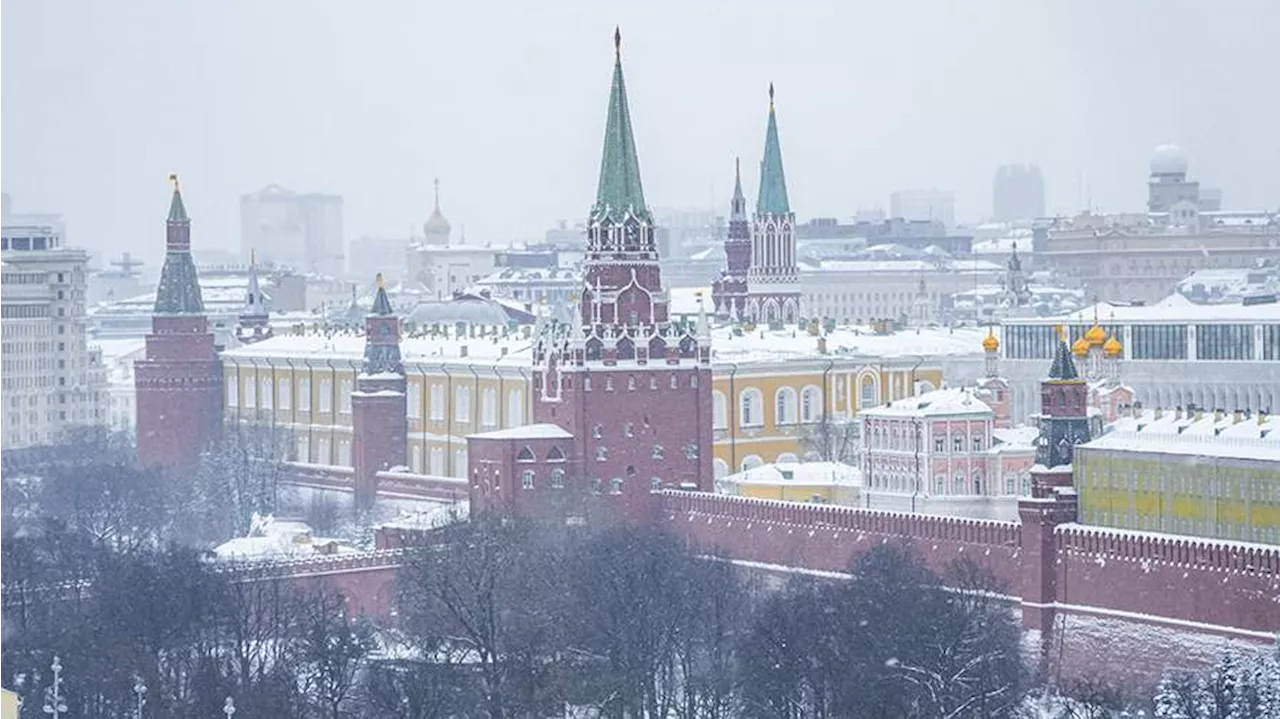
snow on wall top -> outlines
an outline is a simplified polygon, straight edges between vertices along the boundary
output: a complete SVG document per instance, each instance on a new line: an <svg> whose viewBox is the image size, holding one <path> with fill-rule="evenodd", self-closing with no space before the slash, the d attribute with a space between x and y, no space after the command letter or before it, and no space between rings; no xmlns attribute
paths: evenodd
<svg viewBox="0 0 1280 719"><path fill-rule="evenodd" d="M825 335L827 352L821 352L817 338L805 332L788 328L780 330L760 329L736 337L730 327L712 329L712 364L780 361L845 355L879 357L923 356L928 357L946 356L982 355L981 341L987 336L984 328L929 328L913 329L885 335L876 334L871 327L841 327Z"/></svg>
<svg viewBox="0 0 1280 719"><path fill-rule="evenodd" d="M725 477L718 481L730 484L773 485L790 484L813 486L818 485L836 485L859 486L863 485L863 476L861 470L854 466L836 462L779 462L759 466Z"/></svg>
<svg viewBox="0 0 1280 719"><path fill-rule="evenodd" d="M466 435L468 439L474 438L479 439L567 439L572 438L573 434L554 424L542 423Z"/></svg>

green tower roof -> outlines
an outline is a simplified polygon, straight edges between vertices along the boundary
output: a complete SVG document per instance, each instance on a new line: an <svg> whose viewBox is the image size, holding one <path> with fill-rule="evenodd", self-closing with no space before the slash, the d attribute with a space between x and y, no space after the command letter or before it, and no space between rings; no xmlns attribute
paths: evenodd
<svg viewBox="0 0 1280 719"><path fill-rule="evenodd" d="M174 185L173 193L167 221L172 222L186 222L190 219L185 208L176 175L170 174L170 180Z"/></svg>
<svg viewBox="0 0 1280 719"><path fill-rule="evenodd" d="M760 186L757 201L757 214L789 214L791 210L789 205L777 127L774 103L774 90L772 82L769 87L769 95L770 101L764 153L761 163Z"/></svg>
<svg viewBox="0 0 1280 719"><path fill-rule="evenodd" d="M644 218L648 212L645 203L620 58L620 30L615 30L615 64L609 101L597 197L591 216L597 221L607 218L619 223L629 212Z"/></svg>

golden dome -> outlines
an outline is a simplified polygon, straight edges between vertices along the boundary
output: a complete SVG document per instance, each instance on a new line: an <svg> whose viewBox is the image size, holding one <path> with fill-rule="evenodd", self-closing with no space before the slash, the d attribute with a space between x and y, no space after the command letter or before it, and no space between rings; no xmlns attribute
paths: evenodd
<svg viewBox="0 0 1280 719"><path fill-rule="evenodd" d="M989 329L988 335L983 339L982 344L983 349L988 352L994 352L998 350L999 346L999 340L993 335L993 330Z"/></svg>
<svg viewBox="0 0 1280 719"><path fill-rule="evenodd" d="M1107 338L1105 330L1095 323L1085 334L1084 338L1090 346L1099 346L1103 344Z"/></svg>
<svg viewBox="0 0 1280 719"><path fill-rule="evenodd" d="M1078 356L1083 356L1087 355L1090 348L1090 342L1084 337L1076 340L1072 345L1072 352Z"/></svg>
<svg viewBox="0 0 1280 719"><path fill-rule="evenodd" d="M1113 334L1104 344L1103 349L1106 354L1111 357L1117 357L1121 355L1123 350L1122 345Z"/></svg>

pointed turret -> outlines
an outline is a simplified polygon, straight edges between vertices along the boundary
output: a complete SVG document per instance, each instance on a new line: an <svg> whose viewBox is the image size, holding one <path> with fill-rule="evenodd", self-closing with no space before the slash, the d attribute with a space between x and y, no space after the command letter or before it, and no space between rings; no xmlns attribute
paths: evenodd
<svg viewBox="0 0 1280 719"><path fill-rule="evenodd" d="M383 277L380 272L376 277L377 288L371 310L365 319L366 331L366 343L362 375L404 374L399 345L400 325L399 319L394 312L385 289Z"/></svg>
<svg viewBox="0 0 1280 719"><path fill-rule="evenodd" d="M745 223L747 219L746 210L746 202L742 187L740 165L740 158L735 157L735 178L734 189L731 201L731 207L730 222L740 221Z"/></svg>
<svg viewBox="0 0 1280 719"><path fill-rule="evenodd" d="M1079 376L1072 355L1072 348L1068 344L1065 338L1060 336L1049 372L1048 379L1053 380L1078 380Z"/></svg>
<svg viewBox="0 0 1280 719"><path fill-rule="evenodd" d="M364 361L351 396L352 418L354 492L357 509L366 509L372 506L377 492L379 472L402 466L406 464L407 407L406 393L408 388L399 345L400 335L400 319L394 313L386 293L383 277L380 273L376 275L377 288L372 308L365 320L366 327Z"/></svg>
<svg viewBox="0 0 1280 719"><path fill-rule="evenodd" d="M261 294L255 250L251 250L251 255L245 304L238 318L236 333L239 341L246 344L260 341L272 337L272 332L269 320L269 314Z"/></svg>
<svg viewBox="0 0 1280 719"><path fill-rule="evenodd" d="M620 223L628 212L647 219L648 213L643 194L636 147L634 139L620 57L620 29L615 29L615 63L611 88L596 201L591 215L596 221L608 218Z"/></svg>
<svg viewBox="0 0 1280 719"><path fill-rule="evenodd" d="M777 126L773 83L769 85L769 109L764 152L761 164L760 186L757 201L757 214L785 215L791 212L788 198Z"/></svg>
<svg viewBox="0 0 1280 719"><path fill-rule="evenodd" d="M204 309L197 273L190 251L190 219L185 208L176 173L168 176L173 185L173 193L166 223L166 257L163 265L154 308L155 314L172 315L203 315Z"/></svg>
<svg viewBox="0 0 1280 719"><path fill-rule="evenodd" d="M751 266L751 232L741 180L740 161L735 157L735 179L728 228L724 244L726 263L720 277L713 284L712 292L713 306L717 315L723 318L739 315L745 307L745 299L747 291L747 276Z"/></svg>

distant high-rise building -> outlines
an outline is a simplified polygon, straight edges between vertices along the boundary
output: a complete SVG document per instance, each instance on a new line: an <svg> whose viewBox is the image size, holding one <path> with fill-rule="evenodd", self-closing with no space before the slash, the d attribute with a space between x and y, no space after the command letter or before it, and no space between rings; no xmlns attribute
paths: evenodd
<svg viewBox="0 0 1280 719"><path fill-rule="evenodd" d="M890 197L890 217L901 218L910 221L934 221L942 223L948 230L955 227L954 192L931 189L927 190L909 189L892 193Z"/></svg>
<svg viewBox="0 0 1280 719"><path fill-rule="evenodd" d="M86 251L64 247L61 233L51 225L11 224L14 214L5 219L0 247L3 266L0 334L3 338L3 433L0 444L6 449L49 443L67 426L100 422L99 391L103 389L95 384L95 371L101 360L95 361L87 344L85 295L88 257Z"/></svg>
<svg viewBox="0 0 1280 719"><path fill-rule="evenodd" d="M299 272L341 275L345 269L342 213L343 201L342 196L313 193L299 194L276 185L271 185L261 190L241 196L241 253L245 261L255 248L264 263L291 267Z"/></svg>
<svg viewBox="0 0 1280 719"><path fill-rule="evenodd" d="M1004 222L1016 220L1026 220L1044 216L1045 212L1045 194L1043 178L1039 167L1035 165L1002 165L996 171L993 189L993 219Z"/></svg>

